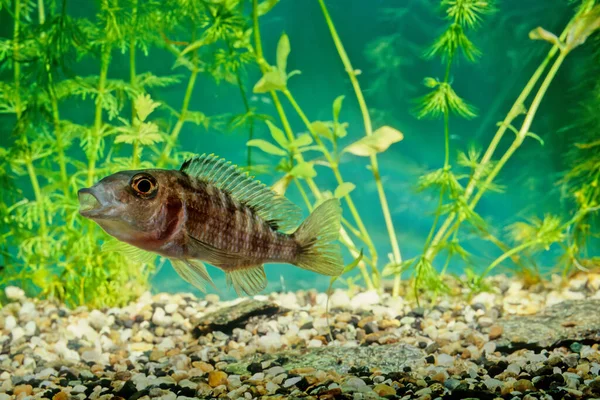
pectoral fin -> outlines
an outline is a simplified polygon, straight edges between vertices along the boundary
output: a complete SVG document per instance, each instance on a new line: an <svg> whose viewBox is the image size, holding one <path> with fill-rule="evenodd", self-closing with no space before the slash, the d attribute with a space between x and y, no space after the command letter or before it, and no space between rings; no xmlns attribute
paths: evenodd
<svg viewBox="0 0 600 400"><path fill-rule="evenodd" d="M203 292L206 292L206 287L205 283L208 282L212 287L216 288L204 264L198 260L176 259L170 259L171 263L176 272L186 281L194 286Z"/></svg>

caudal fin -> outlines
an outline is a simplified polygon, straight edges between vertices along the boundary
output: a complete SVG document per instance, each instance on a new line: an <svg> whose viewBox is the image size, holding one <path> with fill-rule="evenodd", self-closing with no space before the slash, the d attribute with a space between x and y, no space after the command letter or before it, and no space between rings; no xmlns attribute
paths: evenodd
<svg viewBox="0 0 600 400"><path fill-rule="evenodd" d="M298 267L325 275L330 276L338 276L343 270L344 266L340 246L334 242L338 239L341 223L341 207L338 199L329 199L324 202L315 209L312 213L299 227L293 235L293 237L301 247L300 253L294 263Z"/></svg>

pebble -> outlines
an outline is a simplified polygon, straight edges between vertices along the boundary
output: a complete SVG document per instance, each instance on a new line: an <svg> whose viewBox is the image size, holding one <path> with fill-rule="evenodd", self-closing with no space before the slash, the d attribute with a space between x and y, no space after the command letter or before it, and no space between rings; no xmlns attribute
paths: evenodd
<svg viewBox="0 0 600 400"><path fill-rule="evenodd" d="M194 329L212 313L223 309L218 296L207 295L203 300L187 294L145 294L137 301L121 308L89 310L85 307L71 310L50 301L32 301L23 294L0 309L0 400L11 398L7 393L14 393L19 399L48 398L55 400L101 400L129 398L179 400L202 398L250 399L267 397L332 399L337 398L374 399L379 397L433 399L444 398L460 388L471 391L470 396L488 398L546 399L542 393L554 390L572 398L595 395L600 399L600 347L583 341L551 349L513 350L500 347L508 334L502 327L502 319L512 314L540 310L548 304L569 298L557 283L551 290L531 290L499 276L490 287L505 288L506 293L480 294L469 304L465 300L441 295L434 307L418 307L408 298L391 298L389 293L333 291L329 316L325 314L326 295L315 291L275 293L227 302L234 315L245 301L273 302L288 308L265 316L259 314L232 325L216 322L214 326L199 333ZM409 357L398 370L389 370L399 356L389 355L384 359L353 356L365 350L382 351L388 344L407 346L420 355L413 360ZM319 357L318 363L299 364L296 353ZM577 289L588 298L600 298L584 285ZM320 367L328 362L337 372L329 372ZM370 359L379 364L377 369L363 363ZM239 363L247 357L253 360L252 364ZM339 351L330 361L329 351ZM333 337L329 337L330 321Z"/></svg>
<svg viewBox="0 0 600 400"><path fill-rule="evenodd" d="M32 394L33 390L33 389L32 385L26 384L21 384L23 385L18 385L14 387L13 392L15 396L18 396L22 394L27 395L27 396Z"/></svg>
<svg viewBox="0 0 600 400"><path fill-rule="evenodd" d="M374 386L373 391L382 397L391 396L395 396L396 394L396 390L392 387L388 385L383 384L379 384Z"/></svg>
<svg viewBox="0 0 600 400"><path fill-rule="evenodd" d="M503 327L500 325L494 325L490 327L489 335L489 339L492 340L498 339L498 338L502 336L503 332Z"/></svg>
<svg viewBox="0 0 600 400"><path fill-rule="evenodd" d="M7 286L5 289L5 294L8 299L13 301L20 300L24 298L25 298L25 293L21 288L13 286Z"/></svg>
<svg viewBox="0 0 600 400"><path fill-rule="evenodd" d="M208 384L212 387L214 388L218 386L227 384L227 375L225 372L221 371L213 371L208 374Z"/></svg>

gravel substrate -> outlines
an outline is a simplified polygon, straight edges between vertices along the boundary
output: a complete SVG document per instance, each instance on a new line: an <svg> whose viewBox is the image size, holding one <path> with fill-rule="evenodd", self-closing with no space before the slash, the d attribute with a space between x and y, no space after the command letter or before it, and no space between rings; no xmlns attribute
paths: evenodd
<svg viewBox="0 0 600 400"><path fill-rule="evenodd" d="M21 290L10 286L5 292L11 301L0 310L0 400L12 399L189 399L193 398L422 399L585 399L600 398L600 274L581 274L562 286L558 279L527 288L517 280L498 275L489 281L498 293L482 293L466 301L467 296L439 296L434 306L418 306L412 302L371 291L351 294L338 289L331 297L329 323L325 313L325 294L313 292L281 293L222 302L213 294L200 299L188 294L147 294L125 307L91 311L84 307L72 310L56 303L26 298ZM454 293L467 293L467 289L454 284Z"/></svg>

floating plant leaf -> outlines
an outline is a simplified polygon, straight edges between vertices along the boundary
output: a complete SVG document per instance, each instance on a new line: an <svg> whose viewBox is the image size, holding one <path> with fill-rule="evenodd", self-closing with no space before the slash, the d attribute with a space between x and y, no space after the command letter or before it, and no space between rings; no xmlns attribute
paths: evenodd
<svg viewBox="0 0 600 400"><path fill-rule="evenodd" d="M280 147L285 149L289 147L289 143L283 131L277 127L270 121L266 120L265 122L267 125L274 140L278 143Z"/></svg>
<svg viewBox="0 0 600 400"><path fill-rule="evenodd" d="M339 120L339 115L341 110L342 104L343 101L345 97L344 95L340 95L334 100L333 105L333 114L334 122L338 122Z"/></svg>
<svg viewBox="0 0 600 400"><path fill-rule="evenodd" d="M401 141L403 138L403 134L399 131L388 126L383 126L375 131L373 135L364 137L356 142L346 147L344 151L360 156L371 156L386 150L394 143Z"/></svg>
<svg viewBox="0 0 600 400"><path fill-rule="evenodd" d="M293 177L306 179L310 178L314 178L317 174L312 163L306 162L301 162L293 167L290 173Z"/></svg>
<svg viewBox="0 0 600 400"><path fill-rule="evenodd" d="M533 30L529 32L529 38L532 40L543 40L549 42L554 45L558 46L562 48L563 44L561 43L559 38L554 34L548 31L541 27L538 27Z"/></svg>
<svg viewBox="0 0 600 400"><path fill-rule="evenodd" d="M271 143L261 139L254 139L247 142L247 146L257 147L263 151L269 154L280 156L286 156L287 154L285 151L277 147Z"/></svg>
<svg viewBox="0 0 600 400"><path fill-rule="evenodd" d="M277 70L272 70L264 74L255 85L253 89L253 93L265 93L274 90L284 90L286 87L286 82L287 80L285 74Z"/></svg>
<svg viewBox="0 0 600 400"><path fill-rule="evenodd" d="M278 43L276 55L277 61L277 68L282 74L286 74L287 66L287 59L291 50L290 47L289 37L284 33L280 38Z"/></svg>
<svg viewBox="0 0 600 400"><path fill-rule="evenodd" d="M317 174L314 168L312 163L302 162L293 167L289 174L297 178L304 178L302 179L314 178Z"/></svg>
<svg viewBox="0 0 600 400"><path fill-rule="evenodd" d="M292 143L292 146L299 148L307 146L311 144L312 144L313 140L311 136L307 134L301 134L303 135L299 135Z"/></svg>
<svg viewBox="0 0 600 400"><path fill-rule="evenodd" d="M334 196L337 198L342 198L346 196L353 191L356 187L353 183L348 182L344 182L337 187L334 192Z"/></svg>

